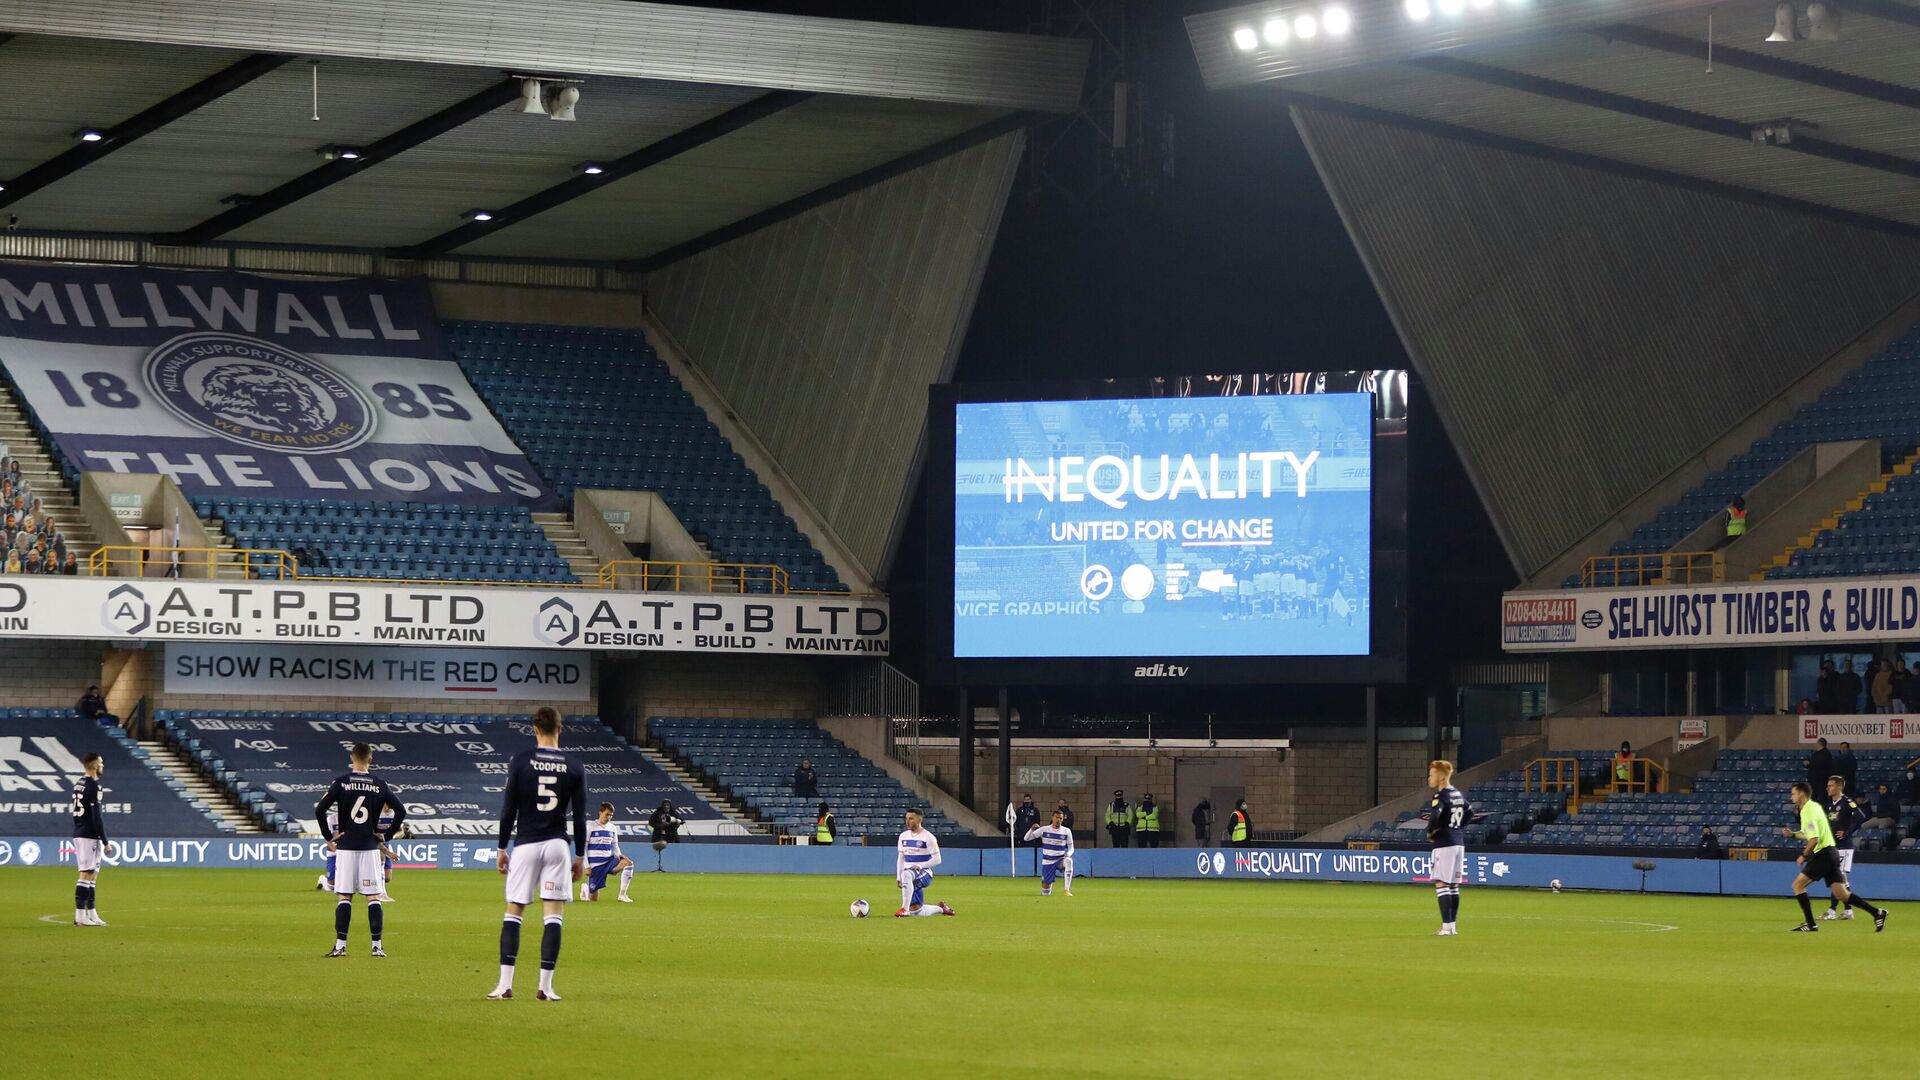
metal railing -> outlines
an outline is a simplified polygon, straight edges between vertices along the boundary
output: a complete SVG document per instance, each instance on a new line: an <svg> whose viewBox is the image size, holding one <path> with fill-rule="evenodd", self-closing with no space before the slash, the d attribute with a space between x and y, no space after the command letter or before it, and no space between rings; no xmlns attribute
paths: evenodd
<svg viewBox="0 0 1920 1080"><path fill-rule="evenodd" d="M1568 792L1570 797L1569 810L1577 814L1580 800L1580 777L1578 760L1570 757L1544 757L1527 762L1523 767L1523 791Z"/></svg>
<svg viewBox="0 0 1920 1080"><path fill-rule="evenodd" d="M598 578L598 588L623 591L787 594L791 591L789 575L783 567L770 564L675 562L644 560L617 560L602 565Z"/></svg>
<svg viewBox="0 0 1920 1080"><path fill-rule="evenodd" d="M260 578L283 579L298 578L297 565L292 555L284 550L262 549L116 546L98 547L88 559L88 571L92 576L188 578L193 579L240 580Z"/></svg>
<svg viewBox="0 0 1920 1080"><path fill-rule="evenodd" d="M920 688L914 680L886 661L872 660L851 664L840 680L829 687L824 716L875 716L893 719L920 717Z"/></svg>
<svg viewBox="0 0 1920 1080"><path fill-rule="evenodd" d="M515 586L689 593L776 594L817 595L790 590L787 570L772 564L707 563L621 560L604 564L593 578L583 582L424 579L340 576L302 571L294 555L283 549L102 546L89 557L88 572L93 576L237 580L264 579L339 584L376 584L393 586L490 587ZM847 596L843 593L818 593L822 595Z"/></svg>
<svg viewBox="0 0 1920 1080"><path fill-rule="evenodd" d="M1643 555L1606 555L1589 557L1583 565L1581 576L1582 587L1624 587L1666 584L1697 584L1725 580L1725 557L1720 551L1701 552L1673 552Z"/></svg>
<svg viewBox="0 0 1920 1080"><path fill-rule="evenodd" d="M1664 792L1668 790L1667 770L1657 762L1647 758L1633 757L1628 760L1628 776L1623 780L1618 776L1618 762L1609 762L1611 781L1609 793L1645 793Z"/></svg>

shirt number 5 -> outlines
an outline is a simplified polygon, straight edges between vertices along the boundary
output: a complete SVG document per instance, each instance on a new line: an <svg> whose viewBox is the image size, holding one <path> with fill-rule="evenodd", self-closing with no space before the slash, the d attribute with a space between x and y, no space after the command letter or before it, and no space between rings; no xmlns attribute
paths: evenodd
<svg viewBox="0 0 1920 1080"><path fill-rule="evenodd" d="M558 793L554 789L554 783L558 778L554 776L544 774L537 777L537 791L539 798L535 808L539 811L546 812L556 809L559 803Z"/></svg>

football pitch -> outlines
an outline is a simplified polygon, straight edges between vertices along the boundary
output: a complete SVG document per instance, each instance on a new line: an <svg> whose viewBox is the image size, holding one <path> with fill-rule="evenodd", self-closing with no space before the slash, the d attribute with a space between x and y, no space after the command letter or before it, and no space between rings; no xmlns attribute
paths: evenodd
<svg viewBox="0 0 1920 1080"><path fill-rule="evenodd" d="M349 958L330 960L333 902L300 871L108 869L101 876L102 930L71 927L72 871L9 868L0 881L0 1030L6 1031L3 1075L25 1077L889 1077L1244 1077L1294 1071L1317 1077L1898 1076L1912 1071L1920 913L1896 904L1887 933L1876 935L1865 918L1795 935L1792 900L1468 890L1458 939L1436 939L1433 895L1423 886L1080 880L1074 897L1040 898L1031 879L941 878L931 894L955 905L957 918L891 919L899 895L885 878L637 874L631 903L570 904L554 1002L535 1001L539 929L530 911L513 1002L483 1001L496 977L501 878L488 872L400 872L386 919L387 960L369 958L363 908L357 902ZM850 918L853 898L870 900L874 918Z"/></svg>

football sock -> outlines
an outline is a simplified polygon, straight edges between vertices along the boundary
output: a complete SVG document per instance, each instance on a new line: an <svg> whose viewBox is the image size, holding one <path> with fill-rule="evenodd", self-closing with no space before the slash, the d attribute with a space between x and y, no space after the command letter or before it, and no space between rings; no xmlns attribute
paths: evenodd
<svg viewBox="0 0 1920 1080"><path fill-rule="evenodd" d="M1073 877L1073 873L1070 868L1063 871L1064 885L1066 891L1071 892Z"/></svg>
<svg viewBox="0 0 1920 1080"><path fill-rule="evenodd" d="M1450 925L1457 921L1460 905L1460 891L1458 886L1449 886L1448 903L1448 914L1447 921Z"/></svg>
<svg viewBox="0 0 1920 1080"><path fill-rule="evenodd" d="M630 866L621 871L619 896L626 897L634 874L634 867Z"/></svg>
<svg viewBox="0 0 1920 1080"><path fill-rule="evenodd" d="M543 966L539 972L539 989L544 992L551 994L553 989L552 985L554 973L552 969Z"/></svg>
<svg viewBox="0 0 1920 1080"><path fill-rule="evenodd" d="M91 890L89 882L79 881L75 887L75 906L76 912L82 912L88 909Z"/></svg>
<svg viewBox="0 0 1920 1080"><path fill-rule="evenodd" d="M337 902L335 920L337 946L344 946L348 937L350 927L352 910L351 896L341 896Z"/></svg>
<svg viewBox="0 0 1920 1080"><path fill-rule="evenodd" d="M1436 901L1443 924L1449 921L1449 910L1448 897L1443 887L1436 887Z"/></svg>
<svg viewBox="0 0 1920 1080"><path fill-rule="evenodd" d="M1796 894L1796 898L1803 913L1806 925L1814 925L1815 923L1811 902L1806 893Z"/></svg>
<svg viewBox="0 0 1920 1080"><path fill-rule="evenodd" d="M921 917L936 916L942 914L942 910L937 903L927 902L919 910L912 913L915 917Z"/></svg>
<svg viewBox="0 0 1920 1080"><path fill-rule="evenodd" d="M383 928L383 911L381 903L376 900L369 900L367 907L367 913L372 943L376 945L381 944Z"/></svg>
<svg viewBox="0 0 1920 1080"><path fill-rule="evenodd" d="M901 900L900 907L904 910L911 910L911 900L914 889L909 885L903 885L901 888Z"/></svg>
<svg viewBox="0 0 1920 1080"><path fill-rule="evenodd" d="M544 919L540 965L543 977L547 979L543 986L550 989L550 972L555 968L561 948L562 934L562 915L547 915Z"/></svg>
<svg viewBox="0 0 1920 1080"><path fill-rule="evenodd" d="M516 915L505 915L500 936L500 963L503 970L502 985L510 984L520 944L522 918Z"/></svg>
<svg viewBox="0 0 1920 1080"><path fill-rule="evenodd" d="M1871 902L1855 893L1850 893L1846 902L1848 907L1861 909L1876 918L1880 916L1881 910L1874 906Z"/></svg>

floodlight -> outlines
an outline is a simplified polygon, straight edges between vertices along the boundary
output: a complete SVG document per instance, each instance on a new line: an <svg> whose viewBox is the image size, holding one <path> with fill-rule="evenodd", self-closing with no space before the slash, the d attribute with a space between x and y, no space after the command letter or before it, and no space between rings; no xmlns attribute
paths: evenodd
<svg viewBox="0 0 1920 1080"><path fill-rule="evenodd" d="M1322 10L1321 23L1329 35L1336 37L1345 36L1352 28L1352 16L1344 6L1334 5Z"/></svg>
<svg viewBox="0 0 1920 1080"><path fill-rule="evenodd" d="M1287 21L1283 18L1275 18L1268 21L1263 28L1263 35L1266 43L1272 46L1280 46L1286 44L1292 35Z"/></svg>
<svg viewBox="0 0 1920 1080"><path fill-rule="evenodd" d="M1799 39L1794 9L1790 3L1782 2L1775 8L1774 28L1772 32L1765 40L1769 42L1792 42Z"/></svg>
<svg viewBox="0 0 1920 1080"><path fill-rule="evenodd" d="M1257 48L1259 44L1259 37L1251 27L1239 27L1233 31L1233 42L1238 49L1243 52L1248 52Z"/></svg>
<svg viewBox="0 0 1920 1080"><path fill-rule="evenodd" d="M524 114L547 115L547 109L543 101L542 85L539 79L527 78L522 80L521 96L514 111Z"/></svg>

